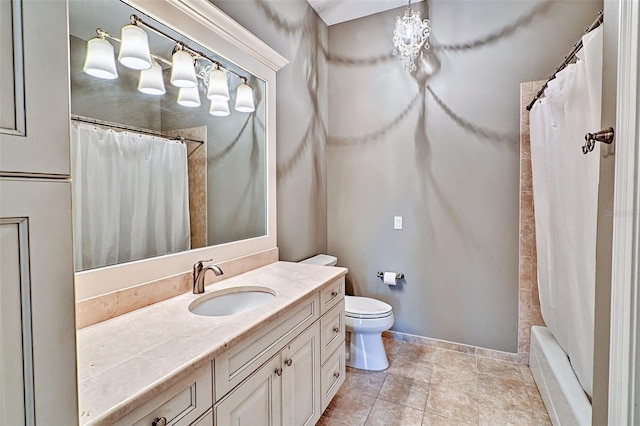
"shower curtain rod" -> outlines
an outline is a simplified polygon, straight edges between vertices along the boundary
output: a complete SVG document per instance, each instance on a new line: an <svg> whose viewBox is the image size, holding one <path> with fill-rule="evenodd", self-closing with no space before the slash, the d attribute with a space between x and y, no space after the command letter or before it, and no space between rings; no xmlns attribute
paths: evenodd
<svg viewBox="0 0 640 426"><path fill-rule="evenodd" d="M555 78L557 73L564 69L575 57L577 53L583 46L582 37L578 42L573 45L573 48L569 54L565 56L561 64L556 68L554 72L546 81L542 87L537 93L526 108L529 112L533 106L538 99L540 99L548 85L549 82ZM603 22L603 9L598 14L598 15L595 21L585 30L585 34L586 34L600 26Z"/></svg>
<svg viewBox="0 0 640 426"><path fill-rule="evenodd" d="M133 132L148 135L155 136L170 140L174 140L179 141L183 143L188 142L192 142L200 144L204 144L204 141L182 137L183 136L168 136L162 133L149 130L145 130L126 125L118 124L100 120L94 119L89 118L77 115L71 115L71 120L97 125L119 129Z"/></svg>

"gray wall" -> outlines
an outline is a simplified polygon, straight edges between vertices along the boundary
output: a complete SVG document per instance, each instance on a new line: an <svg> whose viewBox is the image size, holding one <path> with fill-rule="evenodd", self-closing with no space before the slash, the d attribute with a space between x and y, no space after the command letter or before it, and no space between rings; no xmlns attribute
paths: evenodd
<svg viewBox="0 0 640 426"><path fill-rule="evenodd" d="M412 75L402 70L399 64L385 57L392 49L391 39L396 16L403 13L403 8L330 27L328 189L328 248L350 272L347 278L347 292L378 298L392 304L396 320L393 330L516 353L518 306L518 181L519 82L545 79L596 16L603 2L572 1L556 2L478 0L474 1L433 1L428 4L432 30L433 55L425 59L417 73ZM383 269L403 272L407 278L394 288L384 285L375 275ZM404 216L404 230L393 230L393 215ZM413 7L424 10L428 5L423 3Z"/></svg>
<svg viewBox="0 0 640 426"><path fill-rule="evenodd" d="M282 260L297 260L325 250L340 257L339 263L349 268L348 290L352 293L377 297L392 304L396 318L394 330L501 350L515 352L517 339L518 225L518 156L519 82L544 79L555 68L602 6L602 1L434 1L429 4L434 55L426 58L418 74L409 75L389 56L395 18L404 8L333 26L329 30L303 0L269 2L214 0L214 4L291 61L277 76L278 243ZM380 270L404 271L407 279L394 289L383 285L374 275ZM404 216L404 230L393 230L393 215ZM328 61L322 54L321 43L328 47ZM413 7L425 10L425 3Z"/></svg>
<svg viewBox="0 0 640 426"><path fill-rule="evenodd" d="M327 65L320 49L321 44L327 46L328 29L305 0L264 1L212 0L214 4L290 61L277 75L277 171L278 245L280 249L280 259L296 261L327 250L326 181L326 134L328 101L327 92Z"/></svg>

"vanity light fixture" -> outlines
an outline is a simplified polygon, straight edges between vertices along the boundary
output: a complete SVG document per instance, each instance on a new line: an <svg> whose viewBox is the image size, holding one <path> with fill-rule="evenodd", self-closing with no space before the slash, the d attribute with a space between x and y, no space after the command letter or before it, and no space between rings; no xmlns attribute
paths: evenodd
<svg viewBox="0 0 640 426"><path fill-rule="evenodd" d="M192 49L183 42L175 39L162 31L143 21L135 15L130 15L131 23L121 29L121 39L112 36L100 28L96 30L98 36L88 41L85 62L83 69L87 74L104 79L114 79L118 77L113 47L108 39L120 43L119 62L130 68L140 70L138 90L144 94L161 95L166 93L162 68L158 62L162 62L171 68L170 84L179 87L178 104L189 107L201 106L199 88L203 87L207 97L211 101L210 114L218 116L226 116L230 113L228 103L230 99L228 81L228 73L233 74L242 80L236 91L235 111L250 113L255 111L252 88L247 84L247 78L227 68L223 68L219 62L213 60L201 52ZM176 43L171 61L149 51L148 35L141 26L147 27L156 33Z"/></svg>
<svg viewBox="0 0 640 426"><path fill-rule="evenodd" d="M431 31L429 19L420 20L420 12L411 9L411 0L409 0L407 9L402 17L397 17L393 38L394 47L393 54L399 55L398 60L402 63L404 70L411 72L416 69L415 60L421 54L421 50L423 46L427 49L429 48L428 38Z"/></svg>
<svg viewBox="0 0 640 426"><path fill-rule="evenodd" d="M255 108L253 100L253 92L250 86L246 84L246 78L242 78L242 83L237 87L236 94L236 100L235 107L236 111L243 112L251 112L255 111Z"/></svg>
<svg viewBox="0 0 640 426"><path fill-rule="evenodd" d="M137 25L137 21L132 18L132 23L121 28L121 44L118 59L120 63L129 68L139 70L149 69L152 65L147 33Z"/></svg>
<svg viewBox="0 0 640 426"><path fill-rule="evenodd" d="M166 93L166 89L164 83L162 68L156 60L152 60L152 64L151 68L145 70L141 70L139 80L138 89L140 92L152 95L162 95Z"/></svg>
<svg viewBox="0 0 640 426"><path fill-rule="evenodd" d="M224 100L215 99L211 101L209 113L214 116L226 116L230 115L230 111L228 101Z"/></svg>
<svg viewBox="0 0 640 426"><path fill-rule="evenodd" d="M180 105L187 107L197 107L201 105L198 88L197 87L180 87L177 102Z"/></svg>
<svg viewBox="0 0 640 426"><path fill-rule="evenodd" d="M105 32L98 27L97 32L98 36L87 41L87 50L85 60L83 67L84 72L92 76L104 79L116 79L118 75L114 55L114 50L113 45L106 39Z"/></svg>

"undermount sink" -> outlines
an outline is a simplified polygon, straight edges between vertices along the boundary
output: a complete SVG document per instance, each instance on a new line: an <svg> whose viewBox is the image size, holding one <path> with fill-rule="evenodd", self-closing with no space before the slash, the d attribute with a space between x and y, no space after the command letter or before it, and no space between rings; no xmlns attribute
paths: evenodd
<svg viewBox="0 0 640 426"><path fill-rule="evenodd" d="M264 287L240 287L218 292L201 297L192 302L189 306L189 311L197 315L210 316L226 316L238 314L252 310L262 306L274 300L276 296L271 289Z"/></svg>

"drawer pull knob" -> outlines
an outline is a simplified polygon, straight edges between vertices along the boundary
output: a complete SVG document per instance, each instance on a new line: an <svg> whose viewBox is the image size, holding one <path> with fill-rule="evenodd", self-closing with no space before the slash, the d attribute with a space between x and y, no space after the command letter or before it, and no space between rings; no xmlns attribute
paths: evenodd
<svg viewBox="0 0 640 426"><path fill-rule="evenodd" d="M339 333L340 331L340 327L338 326L334 326L333 329L334 333Z"/></svg>
<svg viewBox="0 0 640 426"><path fill-rule="evenodd" d="M159 418L155 418L152 423L152 426L166 426L167 422L166 418L165 417L161 417Z"/></svg>
<svg viewBox="0 0 640 426"><path fill-rule="evenodd" d="M282 368L276 368L275 373L278 376L282 376L282 372L283 372Z"/></svg>
<svg viewBox="0 0 640 426"><path fill-rule="evenodd" d="M290 359L286 359L284 362L286 366L291 366L292 364L292 359L288 358Z"/></svg>
<svg viewBox="0 0 640 426"><path fill-rule="evenodd" d="M338 295L338 291L334 290L331 291L331 296L332 298L337 296Z"/></svg>
<svg viewBox="0 0 640 426"><path fill-rule="evenodd" d="M335 371L333 375L334 377L334 378L338 379L340 376L341 375L340 372L336 371L336 373Z"/></svg>

